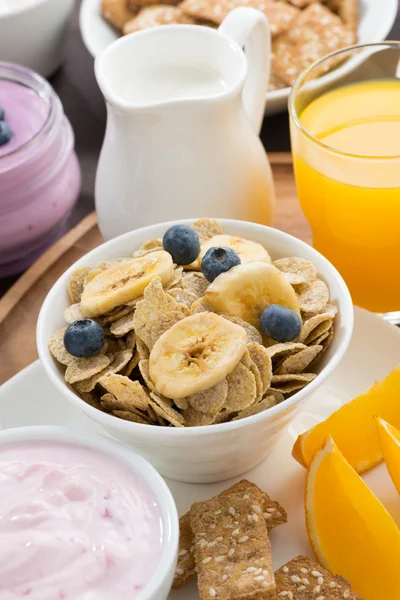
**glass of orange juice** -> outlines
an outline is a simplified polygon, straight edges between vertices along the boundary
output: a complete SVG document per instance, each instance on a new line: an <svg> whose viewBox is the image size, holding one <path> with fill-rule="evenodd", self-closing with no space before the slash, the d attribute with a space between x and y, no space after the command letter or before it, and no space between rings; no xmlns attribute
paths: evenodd
<svg viewBox="0 0 400 600"><path fill-rule="evenodd" d="M312 229L314 246L336 266L348 285L355 304L384 315L387 320L400 323L400 42L384 42L345 49L321 60L302 73L294 84L289 102L292 149L297 189L300 203Z"/></svg>

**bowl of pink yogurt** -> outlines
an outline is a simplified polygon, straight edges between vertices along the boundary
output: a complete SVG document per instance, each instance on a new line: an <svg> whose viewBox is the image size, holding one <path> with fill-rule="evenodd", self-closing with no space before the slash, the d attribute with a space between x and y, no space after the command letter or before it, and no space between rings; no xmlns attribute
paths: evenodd
<svg viewBox="0 0 400 600"><path fill-rule="evenodd" d="M52 88L41 76L30 70L15 64L0 62L0 133L6 127L9 133L8 138L0 137L0 276L6 276L23 271L64 232L65 222L78 198L81 182L80 168L74 148L74 135L70 124L64 113L60 100Z"/></svg>
<svg viewBox="0 0 400 600"><path fill-rule="evenodd" d="M165 600L169 594L177 561L179 525L175 503L167 486L152 466L144 459L119 443L102 436L65 428L48 426L17 428L0 432L0 596L2 600L14 600L27 597L31 600L142 600Z"/></svg>

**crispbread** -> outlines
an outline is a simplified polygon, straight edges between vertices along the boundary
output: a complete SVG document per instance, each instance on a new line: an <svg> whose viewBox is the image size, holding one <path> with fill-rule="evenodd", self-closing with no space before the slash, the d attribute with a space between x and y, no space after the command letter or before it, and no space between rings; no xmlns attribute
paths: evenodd
<svg viewBox="0 0 400 600"><path fill-rule="evenodd" d="M346 28L340 18L318 2L309 5L290 26L289 30L278 37L273 41L272 54L272 70L286 85L291 85L302 71L323 56L352 44L356 39L355 33ZM330 68L334 65L330 64L326 68Z"/></svg>
<svg viewBox="0 0 400 600"><path fill-rule="evenodd" d="M264 13L269 21L272 36L278 35L288 30L293 20L298 16L300 11L295 7L280 1L268 0L183 0L179 7L188 15L196 19L201 19L220 24L229 13L235 8L242 6L246 6L257 9Z"/></svg>
<svg viewBox="0 0 400 600"><path fill-rule="evenodd" d="M195 541L194 553L198 578L198 586L200 595L203 600L209 600L216 598L223 600L266 600L275 598L275 583L272 568L271 552L266 523L262 516L262 492L255 486L242 491L232 492L221 495L204 502L195 503L190 511L191 525Z"/></svg>
<svg viewBox="0 0 400 600"><path fill-rule="evenodd" d="M178 588L195 576L194 539L190 524L190 511L180 518L180 539L179 546L178 563L175 577L173 587ZM284 508L278 502L271 499L268 494L262 491L262 512L266 522L267 530L269 531L287 522L287 514ZM258 487L254 484L246 480L241 480L219 495L223 497L233 493L240 493L245 494L247 489Z"/></svg>
<svg viewBox="0 0 400 600"><path fill-rule="evenodd" d="M351 591L351 586L349 582L342 577L333 575L314 561L307 557L302 556L298 556L279 569L275 574L277 598L296 600L363 600L355 592Z"/></svg>
<svg viewBox="0 0 400 600"><path fill-rule="evenodd" d="M139 13L125 24L123 28L124 34L127 34L143 30L155 26L171 24L191 24L195 22L189 17L177 6L157 4L152 4L141 9Z"/></svg>

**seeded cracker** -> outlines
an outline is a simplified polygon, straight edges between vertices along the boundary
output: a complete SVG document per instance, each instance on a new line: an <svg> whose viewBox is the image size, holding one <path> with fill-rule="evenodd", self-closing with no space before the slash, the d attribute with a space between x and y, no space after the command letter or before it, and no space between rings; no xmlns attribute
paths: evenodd
<svg viewBox="0 0 400 600"><path fill-rule="evenodd" d="M49 341L48 347L50 352L57 361L63 365L67 366L74 361L74 357L66 351L63 341L64 335L67 328L65 327L58 330L53 333Z"/></svg>
<svg viewBox="0 0 400 600"><path fill-rule="evenodd" d="M110 374L100 379L101 385L111 394L115 397L119 404L119 406L112 407L115 409L128 410L132 407L145 411L147 409L149 402L149 395L140 383L140 382L131 380L127 377L117 374Z"/></svg>
<svg viewBox="0 0 400 600"><path fill-rule="evenodd" d="M255 400L257 391L255 378L252 372L240 362L232 372L227 376L228 388L228 393L224 408L229 411L240 411L252 404Z"/></svg>
<svg viewBox="0 0 400 600"><path fill-rule="evenodd" d="M75 270L74 270L70 277L68 284L68 293L72 304L79 303L81 298L84 287L86 277L91 270L91 267L81 267Z"/></svg>
<svg viewBox="0 0 400 600"><path fill-rule="evenodd" d="M176 24L193 24L194 20L188 16L177 6L169 6L159 4L161 5L155 5L147 6L141 9L138 15L126 23L123 28L123 33L127 34L143 30L149 28L161 25Z"/></svg>
<svg viewBox="0 0 400 600"><path fill-rule="evenodd" d="M288 357L284 359L278 368L275 373L284 375L285 374L296 374L301 373L306 370L308 366L312 363L321 352L323 347L319 345L315 345L306 348L295 354Z"/></svg>
<svg viewBox="0 0 400 600"><path fill-rule="evenodd" d="M190 524L190 511L180 518L180 535L178 561L173 587L179 588L190 579L195 576L194 543L194 538ZM271 499L265 492L262 492L262 511L268 531L270 531L278 526L287 522L287 516L286 512L278 502ZM228 489L221 493L220 497L228 496L232 493L240 493L244 495L249 488L258 489L256 485L246 480L242 480Z"/></svg>
<svg viewBox="0 0 400 600"><path fill-rule="evenodd" d="M329 300L329 291L325 283L321 280L318 279L314 281L297 286L296 291L298 298L300 310L307 313L311 312L311 313L323 310L326 306Z"/></svg>
<svg viewBox="0 0 400 600"><path fill-rule="evenodd" d="M248 488L245 492L233 492L222 495L205 502L200 502L193 505L190 512L192 529L195 540L195 559L198 576L198 586L200 595L203 600L209 600L216 598L223 600L259 600L275 598L275 583L272 569L271 550L265 521L262 517L262 492L257 488Z"/></svg>
<svg viewBox="0 0 400 600"><path fill-rule="evenodd" d="M109 365L104 369L98 373L87 379L83 381L79 381L75 386L76 390L80 393L85 392L89 392L93 390L101 378L111 373L117 373L123 369L132 357L132 350L122 350L113 355L110 354L106 355L111 361Z"/></svg>
<svg viewBox="0 0 400 600"><path fill-rule="evenodd" d="M298 17L288 30L273 41L272 52L272 69L277 76L288 85L292 85L299 74L314 62L323 56L352 44L355 40L354 32L347 29L339 17L318 2L315 2L308 6Z"/></svg>
<svg viewBox="0 0 400 600"><path fill-rule="evenodd" d="M110 358L104 354L100 354L96 356L87 358L74 358L67 367L65 374L65 381L71 384L85 380L100 372L110 364Z"/></svg>
<svg viewBox="0 0 400 600"><path fill-rule="evenodd" d="M277 597L288 600L327 600L362 600L356 593L352 591L350 583L342 577L333 575L314 561L307 557L302 556L298 556L275 572Z"/></svg>
<svg viewBox="0 0 400 600"><path fill-rule="evenodd" d="M156 276L145 289L144 294L144 300L138 303L134 315L134 327L136 335L145 343L147 347L151 350L158 338L173 325L180 320L188 316L189 312L187 308L177 302L163 290L160 278Z"/></svg>

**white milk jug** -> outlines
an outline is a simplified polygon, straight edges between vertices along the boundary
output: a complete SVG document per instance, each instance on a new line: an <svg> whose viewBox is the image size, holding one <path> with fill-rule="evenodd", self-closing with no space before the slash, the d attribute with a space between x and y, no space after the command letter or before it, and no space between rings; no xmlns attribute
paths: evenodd
<svg viewBox="0 0 400 600"><path fill-rule="evenodd" d="M95 68L97 80L106 100L108 116L105 138L99 161L95 189L96 208L101 232L106 240L130 230L158 222L191 217L222 217L247 220L267 224L271 222L274 203L273 181L267 156L259 138L269 77L270 41L268 22L261 12L248 8L238 8L230 13L218 30L201 26L183 25L162 26L125 36L113 43L96 59Z"/></svg>

